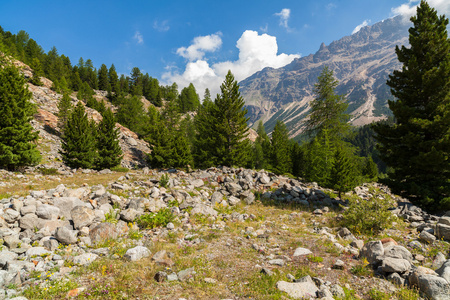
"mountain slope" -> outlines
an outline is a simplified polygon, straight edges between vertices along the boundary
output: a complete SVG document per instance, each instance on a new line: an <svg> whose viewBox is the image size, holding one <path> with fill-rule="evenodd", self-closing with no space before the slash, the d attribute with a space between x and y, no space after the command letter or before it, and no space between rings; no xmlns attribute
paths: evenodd
<svg viewBox="0 0 450 300"><path fill-rule="evenodd" d="M282 120L286 123L292 137L299 135L302 131L301 122L307 116L309 109L308 103L314 99L313 87L324 66L329 66L333 70L339 85L335 91L339 94L345 94L349 102L349 111L352 115L351 122L355 125L363 125L384 118L389 112L386 101L392 97L386 82L389 74L400 66L395 53L395 45L404 45L408 43L408 30L409 24L405 23L401 17L396 17L362 28L359 32L336 41L327 46L322 44L316 53L295 60L291 63L279 69L267 68L240 82L241 92L245 100L251 125L262 119L268 131L272 130L277 120Z"/></svg>

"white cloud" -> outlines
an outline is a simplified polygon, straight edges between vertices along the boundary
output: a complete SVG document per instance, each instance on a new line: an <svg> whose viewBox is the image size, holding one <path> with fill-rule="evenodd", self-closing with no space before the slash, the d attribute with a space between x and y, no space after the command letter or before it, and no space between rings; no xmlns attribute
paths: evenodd
<svg viewBox="0 0 450 300"><path fill-rule="evenodd" d="M280 17L280 20L279 25L286 28L289 28L288 23L288 21L290 17L290 9L286 8L283 8L280 13L275 13L275 15Z"/></svg>
<svg viewBox="0 0 450 300"><path fill-rule="evenodd" d="M371 21L372 20L364 20L362 23L355 27L355 28L352 32L352 34L354 34L360 31L360 29L366 26L368 26Z"/></svg>
<svg viewBox="0 0 450 300"><path fill-rule="evenodd" d="M260 31L266 33L268 32L268 24L266 23L264 27L260 27Z"/></svg>
<svg viewBox="0 0 450 300"><path fill-rule="evenodd" d="M139 44L143 44L144 42L143 35L138 31L136 31L133 37L133 39L135 39L138 45Z"/></svg>
<svg viewBox="0 0 450 300"><path fill-rule="evenodd" d="M171 70L163 74L162 78L166 85L176 81L180 88L188 86L192 82L196 88L198 93L202 95L205 88L209 88L213 97L220 92L220 87L229 69L232 72L238 82L259 71L266 67L278 68L284 66L289 63L294 59L301 56L297 54L289 55L283 53L277 55L278 49L276 37L265 34L260 35L255 31L247 30L242 35L235 45L239 50L239 58L234 61L229 61L219 62L211 65L202 57L195 61L188 62L183 73Z"/></svg>
<svg viewBox="0 0 450 300"><path fill-rule="evenodd" d="M165 32L169 30L170 28L170 26L168 24L168 20L165 20L161 22L159 22L155 20L153 26L154 29L160 32Z"/></svg>
<svg viewBox="0 0 450 300"><path fill-rule="evenodd" d="M330 11L338 7L337 6L335 3L329 3L325 6L326 10Z"/></svg>
<svg viewBox="0 0 450 300"><path fill-rule="evenodd" d="M402 15L406 18L408 19L412 16L416 14L416 8L419 2L419 0L409 0L408 3L403 4L397 7L391 9L393 14L396 15ZM427 0L428 4L432 7L436 9L438 13L438 15L446 14L446 15L450 14L450 1L446 0Z"/></svg>
<svg viewBox="0 0 450 300"><path fill-rule="evenodd" d="M222 43L221 36L220 38L221 32L215 34L204 36L195 37L192 43L188 48L184 47L178 48L176 53L181 56L190 60L190 61L202 59L206 52L213 52L217 50L221 47Z"/></svg>

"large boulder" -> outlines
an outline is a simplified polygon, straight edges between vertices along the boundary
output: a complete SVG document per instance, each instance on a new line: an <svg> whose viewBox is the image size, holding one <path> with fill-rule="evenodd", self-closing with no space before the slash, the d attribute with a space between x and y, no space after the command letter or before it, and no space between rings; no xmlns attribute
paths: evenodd
<svg viewBox="0 0 450 300"><path fill-rule="evenodd" d="M74 207L79 206L85 206L86 204L79 199L75 197L62 197L58 198L54 198L53 201L53 205L59 208L60 210L60 215L64 217L67 221L71 219L71 212Z"/></svg>
<svg viewBox="0 0 450 300"><path fill-rule="evenodd" d="M384 254L384 249L382 244L381 241L373 241L366 243L363 247L360 252L360 257L365 257L368 261L370 264L374 264L378 262L378 257L383 256Z"/></svg>
<svg viewBox="0 0 450 300"><path fill-rule="evenodd" d="M444 278L432 275L422 275L418 277L419 281L418 288L422 292L428 297L433 300L448 300L450 297L450 283L446 280Z"/></svg>
<svg viewBox="0 0 450 300"><path fill-rule="evenodd" d="M138 246L127 250L124 256L124 258L130 261L136 261L146 257L149 257L151 254L150 250L147 248L142 246Z"/></svg>
<svg viewBox="0 0 450 300"><path fill-rule="evenodd" d="M85 206L75 206L71 211L71 217L73 221L75 229L79 229L83 227L88 226L92 224L95 218L95 214L94 210Z"/></svg>
<svg viewBox="0 0 450 300"><path fill-rule="evenodd" d="M60 209L58 207L51 205L47 204L43 204L39 206L38 206L36 210L36 215L39 217L43 219L49 220L53 220L57 219L60 213Z"/></svg>
<svg viewBox="0 0 450 300"><path fill-rule="evenodd" d="M89 233L89 236L93 244L107 239L114 239L118 237L119 233L117 229L116 230L116 225L111 223L101 223L92 229L91 229Z"/></svg>
<svg viewBox="0 0 450 300"><path fill-rule="evenodd" d="M68 227L58 227L55 233L55 237L60 243L67 244L73 244L77 243L77 239L76 232L67 228Z"/></svg>
<svg viewBox="0 0 450 300"><path fill-rule="evenodd" d="M413 259L411 252L404 247L399 245L391 245L384 248L384 256L394 258L399 258L404 259L411 263L412 263Z"/></svg>
<svg viewBox="0 0 450 300"><path fill-rule="evenodd" d="M442 266L438 269L436 271L437 274L446 280L450 283L450 259L448 260L442 264Z"/></svg>
<svg viewBox="0 0 450 300"><path fill-rule="evenodd" d="M403 273L410 270L411 268L411 264L408 260L400 258L384 257L382 263L381 267L383 271L383 272L390 273Z"/></svg>
<svg viewBox="0 0 450 300"><path fill-rule="evenodd" d="M300 279L293 283L288 282L284 281L278 281L276 286L279 290L287 293L291 297L295 299L305 299L316 298L316 294L319 290L309 275Z"/></svg>

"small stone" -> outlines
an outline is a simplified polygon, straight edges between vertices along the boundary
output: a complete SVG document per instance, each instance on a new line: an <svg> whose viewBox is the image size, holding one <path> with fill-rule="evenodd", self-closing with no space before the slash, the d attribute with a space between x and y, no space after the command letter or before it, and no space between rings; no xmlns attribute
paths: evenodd
<svg viewBox="0 0 450 300"><path fill-rule="evenodd" d="M296 248L294 253L293 256L294 257L308 255L313 253L308 249L299 247L300 248Z"/></svg>
<svg viewBox="0 0 450 300"><path fill-rule="evenodd" d="M151 255L150 249L149 251L148 248L142 246L138 246L133 248L127 250L127 251L124 256L124 258L130 261L136 261L149 256Z"/></svg>
<svg viewBox="0 0 450 300"><path fill-rule="evenodd" d="M273 275L273 272L271 270L267 268L264 268L259 272L266 275L271 276Z"/></svg>
<svg viewBox="0 0 450 300"><path fill-rule="evenodd" d="M338 259L337 259L335 263L333 265L333 269L337 269L342 270L344 269L345 264L342 260Z"/></svg>
<svg viewBox="0 0 450 300"><path fill-rule="evenodd" d="M269 260L268 263L272 265L283 266L284 266L285 262L283 259L271 259L273 260Z"/></svg>
<svg viewBox="0 0 450 300"><path fill-rule="evenodd" d="M158 282L162 282L166 281L168 276L167 273L166 273L162 271L159 271L155 274L154 279Z"/></svg>

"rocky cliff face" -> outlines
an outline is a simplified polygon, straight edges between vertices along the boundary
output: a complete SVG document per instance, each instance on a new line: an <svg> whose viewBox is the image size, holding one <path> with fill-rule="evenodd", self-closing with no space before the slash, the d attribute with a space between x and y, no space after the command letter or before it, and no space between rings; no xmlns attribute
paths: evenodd
<svg viewBox="0 0 450 300"><path fill-rule="evenodd" d="M289 128L292 137L302 133L301 122L307 116L309 109L309 102L314 99L313 87L324 66L327 66L334 71L334 75L339 82L336 92L347 96L349 103L349 112L352 116L351 122L355 125L363 125L384 118L389 112L386 101L392 97L386 82L390 73L401 66L397 59L395 52L395 45L406 45L408 41L408 30L409 24L404 23L401 17L396 17L363 28L357 33L343 38L328 45L322 44L316 53L295 60L284 67L279 69L267 68L240 82L241 92L246 102L251 125L261 119L265 124L268 131L272 130L277 120L283 120Z"/></svg>

